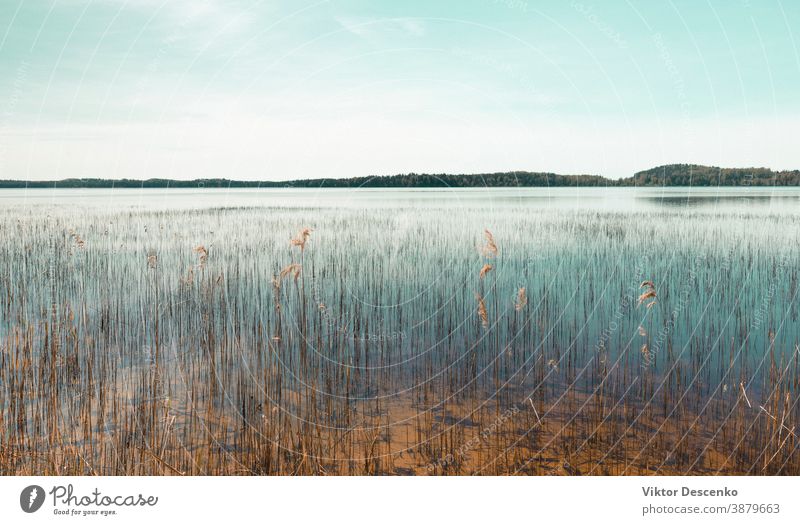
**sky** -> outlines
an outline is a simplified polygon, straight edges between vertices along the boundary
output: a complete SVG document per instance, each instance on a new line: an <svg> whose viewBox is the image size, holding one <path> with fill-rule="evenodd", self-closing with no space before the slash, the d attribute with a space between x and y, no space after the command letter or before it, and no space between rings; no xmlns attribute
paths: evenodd
<svg viewBox="0 0 800 525"><path fill-rule="evenodd" d="M277 180L409 173L480 173L516 170L599 174L616 178L667 163L694 163L728 167L800 168L800 2L785 0L597 0L320 1L290 0L1 0L0 5L0 179L54 180L65 178L213 178Z"/></svg>

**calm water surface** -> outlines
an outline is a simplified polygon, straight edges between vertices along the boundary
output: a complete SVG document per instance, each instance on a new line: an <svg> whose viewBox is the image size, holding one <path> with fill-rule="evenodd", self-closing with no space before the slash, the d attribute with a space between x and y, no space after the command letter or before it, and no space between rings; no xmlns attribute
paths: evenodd
<svg viewBox="0 0 800 525"><path fill-rule="evenodd" d="M197 209L224 207L338 208L492 208L519 207L609 211L654 211L684 208L695 211L782 214L800 213L800 188L749 187L745 188L562 188L383 189L301 189L285 188L249 189L0 189L0 208L46 206L86 206L94 208Z"/></svg>

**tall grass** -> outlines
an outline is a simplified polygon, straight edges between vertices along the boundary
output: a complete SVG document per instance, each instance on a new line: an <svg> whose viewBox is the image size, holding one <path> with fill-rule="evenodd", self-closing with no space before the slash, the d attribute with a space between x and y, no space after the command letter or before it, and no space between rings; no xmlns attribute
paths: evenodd
<svg viewBox="0 0 800 525"><path fill-rule="evenodd" d="M797 297L799 217L676 210L648 214L523 209L510 206L497 210L366 210L230 208L183 211L6 208L0 219L0 474L204 475L209 474L673 474L689 473L800 474L797 433L800 329Z"/></svg>

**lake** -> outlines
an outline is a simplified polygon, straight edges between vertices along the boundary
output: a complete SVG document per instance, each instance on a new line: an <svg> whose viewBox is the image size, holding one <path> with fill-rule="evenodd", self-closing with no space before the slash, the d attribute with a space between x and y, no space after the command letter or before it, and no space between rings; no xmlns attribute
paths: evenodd
<svg viewBox="0 0 800 525"><path fill-rule="evenodd" d="M0 474L566 474L800 474L799 441L792 436L800 415L800 327L797 296L800 261L799 188L532 188L445 190L1 190L0 195L0 446Z"/></svg>
<svg viewBox="0 0 800 525"><path fill-rule="evenodd" d="M648 211L677 207L686 207L698 210L763 213L798 213L800 209L800 188L789 187L709 188L557 188L394 189L87 189L0 189L0 206L20 205L39 206L78 205L103 208L132 207L156 209L178 209L224 207L412 208L416 207L485 208L512 206L559 209L587 209L611 211Z"/></svg>

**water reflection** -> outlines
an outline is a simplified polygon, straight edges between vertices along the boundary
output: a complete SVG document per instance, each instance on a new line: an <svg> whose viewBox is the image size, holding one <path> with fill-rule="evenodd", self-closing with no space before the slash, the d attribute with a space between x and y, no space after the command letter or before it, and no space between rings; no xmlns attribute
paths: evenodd
<svg viewBox="0 0 800 525"><path fill-rule="evenodd" d="M773 207L777 210L783 207L793 207L797 208L800 203L800 197L788 195L723 195L705 195L665 196L660 197L644 196L637 198L648 203L648 207L685 208L736 208L741 207L745 209L752 208L768 208Z"/></svg>
<svg viewBox="0 0 800 525"><path fill-rule="evenodd" d="M479 208L483 209L515 207L541 209L653 212L683 208L704 212L762 213L788 214L800 211L800 188L561 188L375 189L302 189L290 188L242 189L0 189L0 208L17 207L40 207L85 206L93 208L178 209L194 209L230 207L321 208Z"/></svg>

